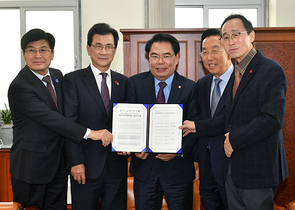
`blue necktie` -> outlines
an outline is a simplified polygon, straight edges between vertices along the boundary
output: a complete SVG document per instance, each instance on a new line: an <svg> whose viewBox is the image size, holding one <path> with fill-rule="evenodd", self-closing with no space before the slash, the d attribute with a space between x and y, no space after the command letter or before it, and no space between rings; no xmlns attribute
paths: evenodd
<svg viewBox="0 0 295 210"><path fill-rule="evenodd" d="M215 84L213 89L211 103L211 117L213 117L219 101L221 96L220 86L220 82L223 81L219 78L215 78L214 80Z"/></svg>

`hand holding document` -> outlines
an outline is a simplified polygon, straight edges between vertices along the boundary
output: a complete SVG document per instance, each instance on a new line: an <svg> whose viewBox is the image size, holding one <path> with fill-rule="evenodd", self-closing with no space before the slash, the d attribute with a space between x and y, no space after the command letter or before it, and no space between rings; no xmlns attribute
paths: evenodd
<svg viewBox="0 0 295 210"><path fill-rule="evenodd" d="M114 104L113 111L113 138L112 151L143 152L141 151L160 153L181 153L182 145L182 131L178 128L182 123L183 110L182 105L176 104L137 104L120 103Z"/></svg>

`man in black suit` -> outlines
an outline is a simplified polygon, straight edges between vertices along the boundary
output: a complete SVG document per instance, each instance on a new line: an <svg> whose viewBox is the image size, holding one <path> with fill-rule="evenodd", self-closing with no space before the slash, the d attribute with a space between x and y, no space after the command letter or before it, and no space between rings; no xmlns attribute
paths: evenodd
<svg viewBox="0 0 295 210"><path fill-rule="evenodd" d="M173 154L157 154L144 152L132 154L131 159L131 172L134 177L134 185L135 203L136 209L161 209L163 195L165 195L170 210L188 209L192 209L194 169L192 148L196 140L194 134L183 138L183 152L181 155ZM128 89L127 101L133 103L142 103L153 104L157 103L157 98L160 91L160 82L165 82L166 86L162 90L165 97L165 103L183 104L183 119L194 119L196 113L195 82L188 79L180 75L176 71L176 67L178 63L180 47L176 38L168 34L156 34L152 39L147 42L145 49L146 53L149 55L150 71L131 76L128 85Z"/></svg>
<svg viewBox="0 0 295 210"><path fill-rule="evenodd" d="M49 67L54 55L55 38L50 33L46 33L40 29L32 29L23 36L21 40L21 46L26 66L23 68L12 82L9 88L8 97L12 115L13 125L13 144L10 153L10 166L13 194L13 201L21 203L25 206L29 206L33 205L38 206L43 210L57 210L66 209L67 185L67 179L63 148L65 137L76 143L83 141L83 137L98 140L102 140L107 145L112 139L112 134L104 131L90 131L86 132L87 128L66 119L62 114L62 94L61 85L63 78L62 73L58 70ZM42 80L48 78L47 82Z"/></svg>
<svg viewBox="0 0 295 210"><path fill-rule="evenodd" d="M91 59L91 64L85 69L78 70L65 75L63 85L65 116L71 120L92 129L101 130L106 129L111 132L112 124L112 103L125 102L127 81L127 77L110 69L111 64L115 55L119 37L117 31L108 25L103 23L99 23L94 25L88 32L87 48L88 54ZM72 206L74 210L88 209L90 210L97 209L101 199L101 209L120 209L124 210L127 206L127 157L119 155L111 151L111 145L104 145L99 142L84 141L79 144L76 144L70 141L66 141L66 149L68 160L68 167L70 167L71 175Z"/></svg>
<svg viewBox="0 0 295 210"><path fill-rule="evenodd" d="M288 176L288 170L285 153L283 135L282 130L284 119L287 83L283 69L278 63L262 55L260 51L254 49L252 44L255 39L255 34L251 22L241 15L230 15L223 22L221 28L221 41L226 51L236 62L235 78L230 81L231 93L227 98L226 106L225 137L224 147L227 158L226 165L226 179L225 183L229 207L229 209L239 210L240 209L264 209L269 210L274 208L273 200L278 184ZM211 130L211 135L220 132L219 129L214 130L212 126L219 126L224 122L216 118L206 122L185 122L184 129L185 134L189 132L197 130L197 135L210 135L206 129Z"/></svg>
<svg viewBox="0 0 295 210"><path fill-rule="evenodd" d="M197 85L197 93L198 113L199 111L198 119L203 120L218 116L225 115L225 105L226 95L230 92L230 88L227 85L234 68L229 56L225 51L220 41L220 34L218 29L208 29L201 35L201 56L204 67L211 73L198 80ZM200 193L202 197L202 202L205 210L221 210L228 209L227 201L224 183L223 166L223 160L225 156L223 145L225 138L223 134L215 137L203 138L199 138L194 148L194 152L197 156L197 161L199 165L200 183Z"/></svg>

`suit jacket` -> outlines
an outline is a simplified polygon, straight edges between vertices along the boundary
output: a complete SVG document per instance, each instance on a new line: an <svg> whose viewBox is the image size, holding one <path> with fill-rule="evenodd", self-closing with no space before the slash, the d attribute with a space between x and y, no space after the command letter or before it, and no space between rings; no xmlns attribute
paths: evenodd
<svg viewBox="0 0 295 210"><path fill-rule="evenodd" d="M93 130L108 129L111 133L112 129L112 103L126 102L126 89L128 78L121 74L111 71L111 77L112 81L110 109L107 115L102 98L90 66L86 67L88 68L75 71L65 75L63 84L64 102L64 112L66 117L73 121ZM95 141L87 140L83 141L79 144L73 143L72 141L66 140L67 166L70 167L84 163L85 165L85 173L87 178L96 178L100 176L107 161L114 176L117 177L122 177L127 176L127 158L124 156L117 155L117 153L111 152L111 144L106 147L102 146L101 141Z"/></svg>
<svg viewBox="0 0 295 210"><path fill-rule="evenodd" d="M223 134L222 135L211 137L198 139L197 143L194 147L194 154L197 155L196 161L199 163L200 175L200 181L202 181L206 175L205 173L207 152L207 147L210 141L210 150L211 166L214 178L219 186L224 186L223 165L223 160L225 157L224 146L223 148L225 138ZM211 117L210 100L211 86L213 75L209 74L198 80L196 87L196 92L198 107L198 119L201 120L210 119ZM230 88L228 84L223 92L223 93L220 99L213 117L220 116L225 116L226 111L225 107L226 97L230 92Z"/></svg>
<svg viewBox="0 0 295 210"><path fill-rule="evenodd" d="M33 74L29 68L25 66L11 83L8 92L8 97L12 115L13 125L13 145L10 152L10 171L13 177L19 180L32 184L46 184L50 182L56 174L59 162L63 151L64 137L76 142L80 142L86 131L86 127L81 126L66 119L60 112L62 108L62 96L61 91L62 73L58 70L49 68L49 72L52 78L53 84L56 92L59 109L58 111L52 97L43 82Z"/></svg>
<svg viewBox="0 0 295 210"><path fill-rule="evenodd" d="M231 156L226 162L226 172L230 162L231 168L231 176L235 185L240 188L264 188L277 186L280 181L285 179L288 175L288 170L285 153L282 129L284 120L287 83L283 69L278 63L262 55L261 51L257 51L257 53L249 64L241 80L234 99L232 99L232 93L227 97L225 129L225 133L230 132L229 138L234 151ZM220 118L214 118L210 125L206 122L195 122L200 135L214 135L214 131L210 134L206 131L205 127L215 126L221 123ZM232 87L234 81L233 76L228 84Z"/></svg>
<svg viewBox="0 0 295 210"><path fill-rule="evenodd" d="M192 152L192 148L196 140L195 135L191 134L184 138L183 139L183 156L178 156L168 162L160 161L159 172L166 180L168 183L175 184L187 183L189 181L194 179L194 169ZM168 103L172 103L183 104L183 119L195 119L196 113L195 82L184 77L175 72L169 97L168 99ZM131 103L139 103L156 104L156 97L154 83L154 77L149 70L148 72L141 73L130 77L128 85L128 92L127 101ZM154 163L156 161L155 154L150 153L145 161L132 155L131 158L131 172L134 177L142 181L147 179Z"/></svg>

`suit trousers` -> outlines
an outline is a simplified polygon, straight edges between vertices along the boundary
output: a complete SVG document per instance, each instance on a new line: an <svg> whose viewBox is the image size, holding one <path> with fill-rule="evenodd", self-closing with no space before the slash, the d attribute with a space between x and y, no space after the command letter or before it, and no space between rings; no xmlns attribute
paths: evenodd
<svg viewBox="0 0 295 210"><path fill-rule="evenodd" d="M18 180L11 176L13 193L13 201L18 202L25 206L37 206L44 210L67 210L67 177L65 163L63 155L61 156L58 169L56 174L54 178L50 183L46 184L29 184L25 182Z"/></svg>
<svg viewBox="0 0 295 210"><path fill-rule="evenodd" d="M153 166L150 172L149 176L146 181L141 181L135 178L134 179L135 208L142 210L161 210L163 195L165 195L169 210L187 210L192 209L193 193L193 181L189 181L184 184L178 185L174 185L171 183L167 183L165 179L159 172L159 162L163 160L155 159Z"/></svg>
<svg viewBox="0 0 295 210"><path fill-rule="evenodd" d="M226 189L229 208L229 210L262 210L260 209L267 210L273 210L274 208L274 201L273 201L277 188L277 186L271 188L255 189L241 189L236 187L233 182L231 177L230 168L230 164L229 166L229 171L226 176L225 185Z"/></svg>
<svg viewBox="0 0 295 210"><path fill-rule="evenodd" d="M227 210L228 208L226 195L225 186L220 186L216 183L212 169L210 154L210 150L211 149L207 148L206 160L205 165L206 163L204 174L206 175L202 180L200 183L200 193L202 197L202 201L204 208L204 210Z"/></svg>
<svg viewBox="0 0 295 210"><path fill-rule="evenodd" d="M127 206L127 177L114 178L109 168L107 163L102 174L98 178L92 179L87 179L87 173L86 176L86 181L85 185L77 183L71 175L71 183L72 205L72 210L91 210L98 209L101 200L101 210L126 210Z"/></svg>

